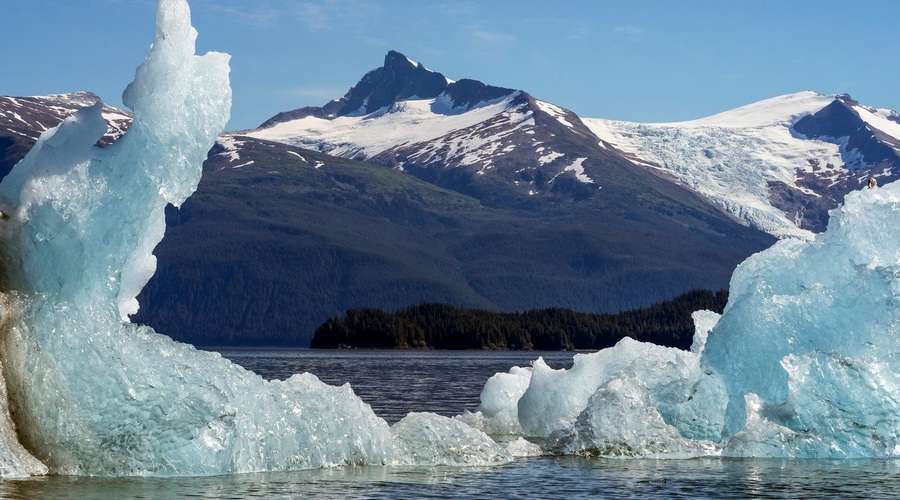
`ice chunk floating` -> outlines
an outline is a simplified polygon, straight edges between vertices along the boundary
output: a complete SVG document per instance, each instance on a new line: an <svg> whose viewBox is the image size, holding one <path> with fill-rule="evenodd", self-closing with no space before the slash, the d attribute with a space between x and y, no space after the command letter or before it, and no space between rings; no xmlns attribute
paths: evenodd
<svg viewBox="0 0 900 500"><path fill-rule="evenodd" d="M500 463L542 452L522 438L501 447L484 433L547 437L543 452L637 457L719 455L831 457L887 457L900 455L900 364L900 184L853 193L833 216L828 231L811 242L784 241L742 263L731 280L731 299L723 316L697 312L695 346L690 353L624 340L610 350L577 356L572 370L553 370L542 362L493 377L483 389L481 411L452 419L424 413L412 413L391 428L347 387L330 387L308 373L271 383L211 353L201 352L126 320L137 307L135 297L156 268L151 251L164 235L164 206L181 204L198 186L203 159L227 121L230 104L227 55L213 53L196 57L188 4L183 0L160 0L156 40L123 99L135 112L130 131L105 150L93 146L106 130L98 105L84 110L46 133L0 185L0 251L3 255L0 303L0 476L12 477L46 473L112 475L196 475L309 468L346 464L405 465L463 465Z"/></svg>
<svg viewBox="0 0 900 500"><path fill-rule="evenodd" d="M205 156L228 119L231 98L227 54L196 55L188 5L184 0L163 0L159 2L156 40L122 99L135 113L129 132L105 150L93 146L106 129L99 105L86 109L44 135L0 186L0 208L9 218L2 223L1 249L3 254L2 366L8 397L0 397L0 475L7 477L46 473L110 475L196 475L309 468L345 464L406 464L424 460L431 464L481 464L508 461L507 453L481 432L437 415L423 414L391 428L347 387L331 387L308 374L270 383L214 354L197 351L124 319L137 308L135 297L156 268L151 251L164 235L164 206L181 204L196 188ZM440 445L442 434L473 441L470 446ZM432 440L424 443L420 430L430 429Z"/></svg>
<svg viewBox="0 0 900 500"><path fill-rule="evenodd" d="M504 376L527 388L508 389L516 384L497 378L485 386L480 411L462 418L481 429L520 429L528 436L550 436L544 446L548 452L637 457L684 457L706 455L851 458L860 457L895 457L900 455L900 185L893 183L883 188L867 189L848 195L843 206L833 211L827 232L810 241L784 240L740 264L731 281L729 302L721 318L711 313L694 313L697 332L691 353L624 340L611 349L588 355L577 355L571 370L552 370L538 359L527 377L516 371Z"/></svg>

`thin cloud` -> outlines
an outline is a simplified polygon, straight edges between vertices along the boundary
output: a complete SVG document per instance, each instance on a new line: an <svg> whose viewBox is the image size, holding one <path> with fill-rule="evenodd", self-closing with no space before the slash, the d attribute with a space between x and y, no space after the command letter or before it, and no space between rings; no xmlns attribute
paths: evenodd
<svg viewBox="0 0 900 500"><path fill-rule="evenodd" d="M321 87L314 86L310 87L294 87L283 90L281 93L289 97L306 100L312 100L324 102L341 97L346 93L346 89L339 89L331 87Z"/></svg>
<svg viewBox="0 0 900 500"><path fill-rule="evenodd" d="M471 33L471 35L474 39L484 44L492 46L496 48L509 48L516 44L518 38L514 35L508 34L484 30L476 30Z"/></svg>
<svg viewBox="0 0 900 500"><path fill-rule="evenodd" d="M568 40L581 40L589 38L591 34L591 26L585 23L580 23L572 30L568 36Z"/></svg>
<svg viewBox="0 0 900 500"><path fill-rule="evenodd" d="M199 7L208 12L235 20L246 25L258 28L266 28L271 27L275 24L279 17L279 13L277 9L265 6L243 7L214 4L207 2L202 2Z"/></svg>
<svg viewBox="0 0 900 500"><path fill-rule="evenodd" d="M429 7L431 11L438 13L442 18L469 17L475 16L478 11L478 6L473 2L454 2L450 3L444 3L432 5Z"/></svg>
<svg viewBox="0 0 900 500"><path fill-rule="evenodd" d="M620 25L613 28L613 33L623 35L629 39L635 41L643 39L646 31L642 28L631 25Z"/></svg>
<svg viewBox="0 0 900 500"><path fill-rule="evenodd" d="M332 17L322 4L312 3L305 3L298 6L297 18L301 21L311 30L316 31L324 31L333 29Z"/></svg>
<svg viewBox="0 0 900 500"><path fill-rule="evenodd" d="M313 31L356 30L372 24L384 15L384 9L381 5L365 0L319 0L304 2L298 5L291 4L294 9L295 17L309 29Z"/></svg>

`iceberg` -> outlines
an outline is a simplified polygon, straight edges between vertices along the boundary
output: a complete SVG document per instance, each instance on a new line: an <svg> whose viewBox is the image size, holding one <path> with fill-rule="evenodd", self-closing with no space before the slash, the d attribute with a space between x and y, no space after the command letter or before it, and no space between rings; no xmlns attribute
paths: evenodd
<svg viewBox="0 0 900 500"><path fill-rule="evenodd" d="M718 374L729 393L723 436L732 437L728 452L742 455L760 445L781 444L766 455L833 457L888 457L900 455L900 379L900 250L900 185L893 183L882 188L866 189L849 194L841 207L832 211L827 231L810 242L786 240L748 259L737 268L730 285L734 296L706 343L702 366ZM752 436L769 435L768 439L758 440Z"/></svg>
<svg viewBox="0 0 900 500"><path fill-rule="evenodd" d="M106 129L98 105L83 110L45 134L0 185L0 252L4 256L0 287L0 477L59 474L179 476L299 469L346 465L489 465L543 453L628 457L759 456L800 457L895 457L900 455L900 230L900 183L852 193L832 215L828 230L811 241L785 240L741 263L731 281L731 298L723 314L696 312L694 345L689 352L624 339L611 349L576 356L571 370L553 370L539 358L530 366L495 375L485 385L478 410L452 419L426 413L412 413L391 427L349 388L328 386L311 374L299 374L282 381L267 381L213 353L202 352L127 320L137 309L136 296L155 270L154 248L164 235L164 207L181 204L197 187L204 158L228 119L231 98L226 54L195 55L195 37L186 0L159 0L156 39L122 100L134 110L134 120L126 135L104 149L95 145ZM487 434L508 436L506 447ZM524 437L544 438L542 449Z"/></svg>
<svg viewBox="0 0 900 500"><path fill-rule="evenodd" d="M501 420L506 428L520 428L525 435L547 438L543 448L550 453L669 458L709 455L768 457L873 458L900 456L900 230L900 183L848 194L842 206L832 211L828 229L811 241L783 240L739 264L731 280L729 302L722 316L706 311L694 313L696 332L690 353L625 339L612 348L590 354L578 354L570 370L553 370L537 359L519 397L507 397L497 379L486 384L479 410L463 417L474 426L490 431Z"/></svg>
<svg viewBox="0 0 900 500"><path fill-rule="evenodd" d="M164 210L168 203L178 206L197 188L203 161L230 115L229 56L218 53L195 56L196 35L186 0L161 0L158 5L156 39L122 99L135 113L128 133L106 149L94 146L106 130L99 104L81 111L41 137L34 147L0 184L0 250L4 257L0 306L2 380L0 384L0 477L17 477L47 473L74 475L201 475L326 467L347 464L485 464L509 461L508 453L483 433L459 422L429 414L408 417L392 428L353 393L349 385L333 388L309 373L269 382L213 353L202 352L126 320L137 308L136 296L156 269L152 250L165 234Z"/></svg>

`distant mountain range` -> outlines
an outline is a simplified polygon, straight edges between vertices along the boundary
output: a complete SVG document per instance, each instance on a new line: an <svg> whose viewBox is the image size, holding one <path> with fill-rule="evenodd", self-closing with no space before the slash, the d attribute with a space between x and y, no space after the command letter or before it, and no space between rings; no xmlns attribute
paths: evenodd
<svg viewBox="0 0 900 500"><path fill-rule="evenodd" d="M382 67L368 73L344 97L317 108L309 107L278 114L256 130L245 132L246 136L307 148L346 158L389 167L442 187L472 196L487 204L529 204L532 198L586 199L609 200L646 184L659 185L660 174L636 165L599 140L574 113L536 99L524 91L495 87L472 80L453 81L396 52L389 52Z"/></svg>
<svg viewBox="0 0 900 500"><path fill-rule="evenodd" d="M368 73L345 96L321 107L281 112L254 130L223 134L207 160L198 192L178 210L169 210L167 236L157 249L159 269L140 297L141 311L134 318L174 337L200 344L305 345L318 323L352 308L373 307L392 311L427 301L502 311L562 306L586 312L614 312L648 305L696 288L724 288L736 263L775 241L771 235L807 234L822 227L829 208L870 175L893 180L897 166L897 113L863 107L844 96L820 96L810 93L781 97L707 119L683 124L645 125L586 119L521 91L490 86L473 80L451 80L391 51L382 67ZM42 132L96 97L79 93L57 96L0 99L0 173L5 174ZM127 112L104 108L111 127L106 143L121 134L131 118Z"/></svg>
<svg viewBox="0 0 900 500"><path fill-rule="evenodd" d="M617 174L632 175L634 165L670 177L758 229L780 237L793 236L807 237L825 228L829 210L837 206L847 192L862 187L871 175L883 183L897 179L900 164L900 117L895 111L866 107L846 95L830 96L807 92L781 96L696 121L665 124L643 124L597 119L582 119L570 111L536 99L524 92L488 86L468 79L454 82L395 52L388 53L383 67L370 72L342 98L319 108L305 108L277 115L247 135L395 168L450 189L489 198L499 185L530 196L565 195L588 197L603 189L618 190L616 182L631 182ZM429 83L421 86L401 83L414 74L412 81Z"/></svg>

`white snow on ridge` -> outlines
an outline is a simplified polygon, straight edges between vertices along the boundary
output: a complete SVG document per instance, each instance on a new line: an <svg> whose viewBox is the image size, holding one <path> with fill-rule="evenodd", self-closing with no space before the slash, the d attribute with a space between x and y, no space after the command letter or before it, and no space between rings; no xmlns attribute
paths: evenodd
<svg viewBox="0 0 900 500"><path fill-rule="evenodd" d="M550 103L544 101L536 100L538 107L543 111L551 115L562 124L570 128L575 126L566 119L566 112L561 108L557 106Z"/></svg>
<svg viewBox="0 0 900 500"><path fill-rule="evenodd" d="M442 106L441 98L403 101L390 107L365 116L342 116L330 120L311 117L281 123L269 128L257 130L244 134L253 137L307 148L329 153L333 155L357 159L369 158L394 147L430 141L446 135L454 131L462 130L500 115L506 111L510 103L519 94L513 94L507 98L475 108L465 113L451 114L436 113L431 110Z"/></svg>
<svg viewBox="0 0 900 500"><path fill-rule="evenodd" d="M39 136L37 133L32 136L25 133L21 132L11 129L7 129L7 131L26 138L30 139L37 140Z"/></svg>
<svg viewBox="0 0 900 500"><path fill-rule="evenodd" d="M790 127L804 116L815 113L832 102L836 96L824 96L810 91L773 98L703 119L676 123L644 124L598 119L583 119L584 123L600 138L641 163L651 165L674 176L686 185L717 203L736 216L775 236L809 238L812 233L797 227L794 217L786 215L769 201L769 182L779 182L812 193L797 186L797 171L812 171L812 161L820 168L837 170L844 164L838 145L815 140L803 140L793 137ZM889 121L873 114L873 120Z"/></svg>
<svg viewBox="0 0 900 500"><path fill-rule="evenodd" d="M825 107L835 100L836 96L819 94L810 90L798 93L783 95L757 102L708 117L690 121L656 124L683 127L714 127L737 128L758 127L779 124L786 124L791 125L804 116L815 112Z"/></svg>
<svg viewBox="0 0 900 500"><path fill-rule="evenodd" d="M132 117L126 114L120 112L114 108L105 108L102 115L108 126L108 134L117 138L122 136L130 125L132 121ZM114 111L109 111L110 109Z"/></svg>
<svg viewBox="0 0 900 500"><path fill-rule="evenodd" d="M21 99L7 96L0 96L0 107L7 108L7 111L0 110L0 118L5 118L15 125L21 124L22 128L35 130L38 134L51 128L36 117L35 112L39 113L46 112L49 116L42 121L50 120L54 121L61 120L73 114L76 110L92 106L97 102L99 98L86 92L76 92L69 94L55 94L44 96L33 96ZM115 139L121 137L132 121L132 116L126 111L111 107L104 104L102 110L102 115L108 126L107 135ZM13 109L23 110L22 113L30 117L31 121L26 120L21 114ZM9 130L25 137L30 136Z"/></svg>
<svg viewBox="0 0 900 500"><path fill-rule="evenodd" d="M871 127L895 138L900 142L900 123L895 122L888 119L883 114L862 106L854 106L853 108L859 115L861 119Z"/></svg>

